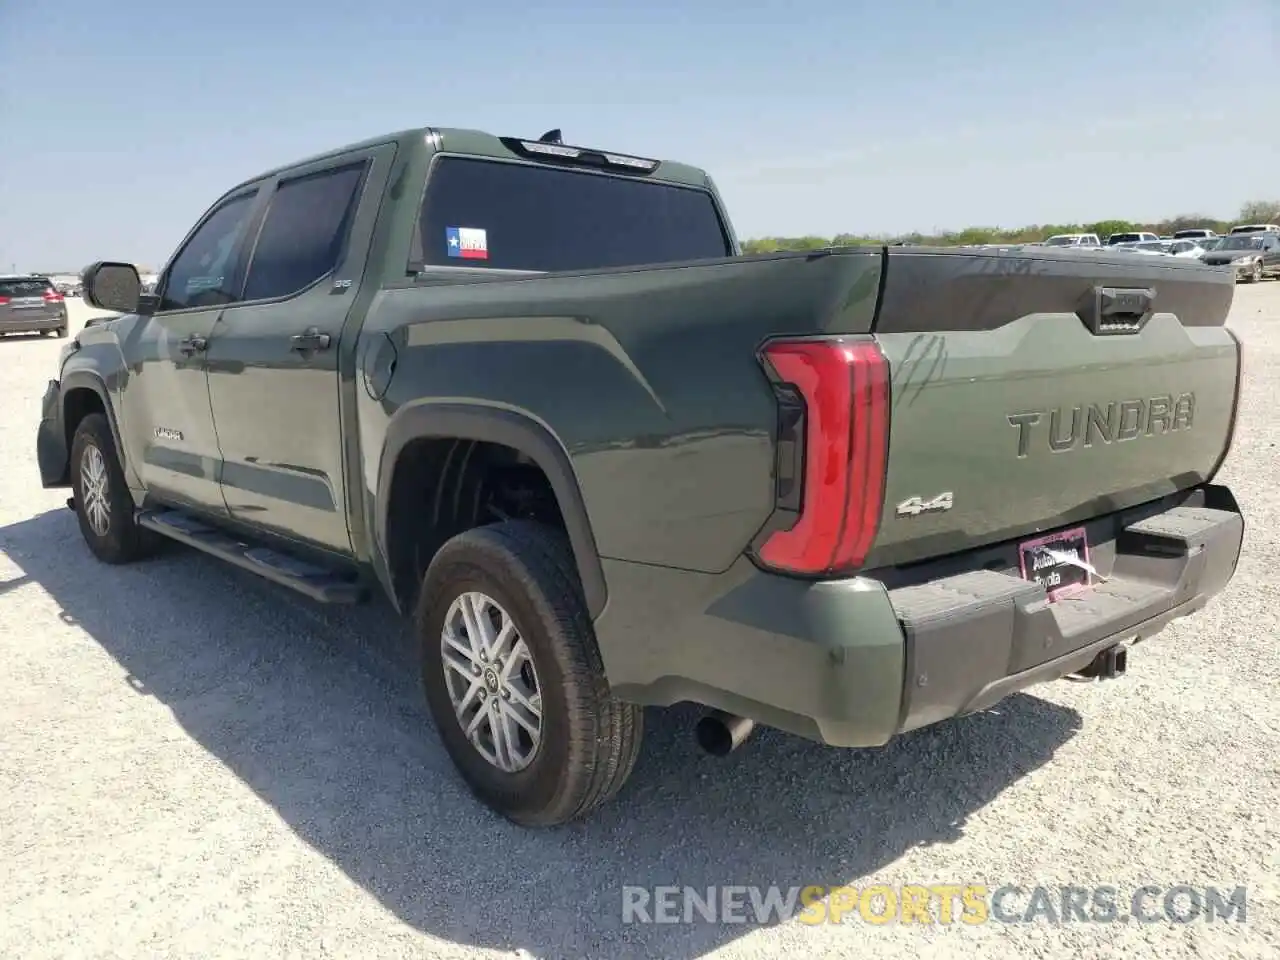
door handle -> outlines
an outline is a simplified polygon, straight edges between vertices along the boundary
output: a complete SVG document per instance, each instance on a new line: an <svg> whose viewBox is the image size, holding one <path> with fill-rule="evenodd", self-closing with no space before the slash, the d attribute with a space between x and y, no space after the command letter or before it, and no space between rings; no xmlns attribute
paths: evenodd
<svg viewBox="0 0 1280 960"><path fill-rule="evenodd" d="M179 342L178 349L183 355L190 356L195 353L205 351L207 347L207 338L192 335L185 338Z"/></svg>
<svg viewBox="0 0 1280 960"><path fill-rule="evenodd" d="M301 334L295 335L291 338L291 351L302 352L325 350L330 347L331 339L329 334L320 332L315 328L311 328Z"/></svg>

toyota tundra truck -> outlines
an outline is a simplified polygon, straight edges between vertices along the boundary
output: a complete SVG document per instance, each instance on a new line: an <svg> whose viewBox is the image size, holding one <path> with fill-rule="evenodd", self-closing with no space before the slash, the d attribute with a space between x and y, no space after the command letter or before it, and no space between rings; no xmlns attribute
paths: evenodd
<svg viewBox="0 0 1280 960"><path fill-rule="evenodd" d="M138 561L173 540L330 605L383 596L415 624L426 703L458 773L485 805L523 826L549 826L585 816L619 791L638 758L645 706L702 705L694 735L713 754L734 750L761 724L837 747L877 747L906 732L987 708L1013 692L1054 678L1116 678L1136 645L1201 607L1233 577L1243 536L1241 509L1215 477L1228 452L1238 403L1242 347L1225 323L1235 290L1228 273L1195 263L1085 250L865 246L743 256L713 180L693 166L565 143L556 130L537 139L431 127L384 136L270 171L232 188L201 216L147 292L131 264L100 260L83 273L86 301L118 314L69 340L45 395L36 448L43 487L65 488L89 551L109 565Z"/></svg>

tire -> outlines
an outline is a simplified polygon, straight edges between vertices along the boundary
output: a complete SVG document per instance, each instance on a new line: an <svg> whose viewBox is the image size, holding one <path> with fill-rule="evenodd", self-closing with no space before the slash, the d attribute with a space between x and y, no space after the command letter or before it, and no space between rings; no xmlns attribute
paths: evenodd
<svg viewBox="0 0 1280 960"><path fill-rule="evenodd" d="M448 540L435 555L425 575L416 614L426 699L445 748L474 795L495 812L522 826L552 827L582 818L616 795L634 768L643 735L643 708L617 700L610 691L568 542L558 530L528 521L510 521L469 530ZM527 649L532 672L519 663L506 684L496 677L495 663L450 647L450 661L469 670L446 667L444 631L448 620L453 636L469 647L458 607L476 594L491 602L488 613L507 618ZM521 750L525 755L503 768L470 740L454 707L454 696L462 699L467 722L496 703L499 710L519 709L536 686L541 713L537 748L521 743L505 757L510 762ZM493 723L479 720L480 739L497 755Z"/></svg>
<svg viewBox="0 0 1280 960"><path fill-rule="evenodd" d="M68 334L68 328L65 326L57 328L54 332L55 338L66 338Z"/></svg>
<svg viewBox="0 0 1280 960"><path fill-rule="evenodd" d="M1251 272L1247 277L1246 282L1251 283L1258 283L1262 278L1262 270L1261 263L1255 263Z"/></svg>
<svg viewBox="0 0 1280 960"><path fill-rule="evenodd" d="M81 532L90 550L98 560L111 564L126 564L150 555L158 544L157 535L137 526L133 501L119 462L111 430L106 416L100 413L92 413L82 418L72 440L70 470L75 509ZM101 499L93 495L89 487L95 475L101 478ZM92 506L96 501L106 505L105 515Z"/></svg>

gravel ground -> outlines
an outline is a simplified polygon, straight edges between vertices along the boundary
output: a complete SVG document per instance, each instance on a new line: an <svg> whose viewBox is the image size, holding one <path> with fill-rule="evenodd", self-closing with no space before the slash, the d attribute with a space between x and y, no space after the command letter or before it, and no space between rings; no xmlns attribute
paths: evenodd
<svg viewBox="0 0 1280 960"><path fill-rule="evenodd" d="M1273 957L1280 956L1280 822L1276 743L1280 730L1280 590L1280 470L1280 281L1239 289L1230 323L1246 340L1246 384L1237 439L1226 473L1248 515L1246 553L1228 593L1133 654L1127 679L1107 685L1051 684L1009 699L995 710L907 737L883 751L837 752L768 732L725 761L700 756L691 742L691 711L655 712L641 763L621 798L590 822L553 832L523 832L488 814L461 787L425 715L404 630L383 608L328 611L197 553L179 550L139 567L111 569L91 560L61 493L38 488L33 432L60 341L11 337L0 344L0 432L11 466L0 475L0 781L0 858L3 875L2 957L473 957L524 955L543 957ZM622 885L919 884L940 883L1113 885L1126 892L1143 884L1248 886L1247 923L896 925L623 924Z"/></svg>

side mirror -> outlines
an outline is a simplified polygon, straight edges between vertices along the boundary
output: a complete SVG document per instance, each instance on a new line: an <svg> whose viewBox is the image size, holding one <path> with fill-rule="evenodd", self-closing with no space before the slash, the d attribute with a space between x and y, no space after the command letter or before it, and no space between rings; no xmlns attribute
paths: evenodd
<svg viewBox="0 0 1280 960"><path fill-rule="evenodd" d="M84 300L94 307L119 313L132 313L136 311L141 291L141 281L136 267L131 264L119 262L99 261L86 268L82 274Z"/></svg>

